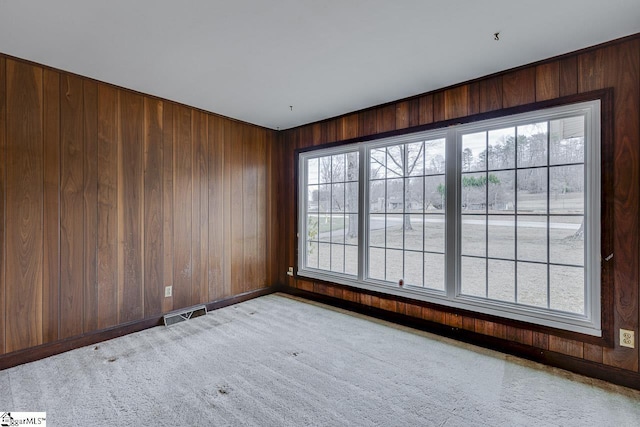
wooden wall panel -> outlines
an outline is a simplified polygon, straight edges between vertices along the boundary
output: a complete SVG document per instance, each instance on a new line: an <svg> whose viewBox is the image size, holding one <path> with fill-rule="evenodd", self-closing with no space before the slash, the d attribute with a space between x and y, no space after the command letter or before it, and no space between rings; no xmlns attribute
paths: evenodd
<svg viewBox="0 0 640 427"><path fill-rule="evenodd" d="M640 371L638 349L621 348L617 342L618 329L622 327L638 331L640 320L640 242L637 237L639 233L640 209L640 34L631 38L559 58L491 76L463 85L418 96L407 101L383 105L358 112L359 135L374 135L391 129L388 111L390 105L395 107L395 127L424 124L489 112L601 89L612 88L614 93L613 122L614 145L613 244L615 257L613 307L615 346L611 348L541 332L536 328L519 327L509 323L493 322L467 315L458 320L445 306L439 309L405 303L404 310L409 315L534 347L543 351L549 351L633 372ZM283 203L283 226L278 229L280 253L287 253L286 257L273 260L275 270L285 272L288 263L295 262L295 228L286 224L295 222L295 207L285 197L296 189L293 173L294 150L310 146L307 136L313 124L281 133L281 147L275 154L279 159L277 176L278 188L276 200ZM371 306L387 306L386 299L354 289L347 290L329 283L315 283L311 291L342 298ZM347 116L321 122L323 129L338 128L337 141L347 139L344 130ZM305 282L295 284L302 290ZM280 283L289 283L285 276Z"/></svg>
<svg viewBox="0 0 640 427"><path fill-rule="evenodd" d="M433 121L435 122L444 121L446 116L445 111L445 97L443 91L438 91L433 94Z"/></svg>
<svg viewBox="0 0 640 427"><path fill-rule="evenodd" d="M234 137L234 132L235 128L234 123L228 122L224 123L223 155L224 159L223 176L223 196L222 200L224 229L223 236L223 251L224 255L223 264L223 282L221 287L222 297L233 295L232 270L232 243L231 238L232 218L237 212L237 206L232 205L232 184L231 175L233 170L233 166L231 156L231 147L235 145L237 141Z"/></svg>
<svg viewBox="0 0 640 427"><path fill-rule="evenodd" d="M576 56L572 56L560 60L559 81L559 96L569 96L577 93L578 87L578 75L577 60Z"/></svg>
<svg viewBox="0 0 640 427"><path fill-rule="evenodd" d="M476 81L471 83L466 86L468 86L467 101L467 113L470 115L474 115L480 113L480 82Z"/></svg>
<svg viewBox="0 0 640 427"><path fill-rule="evenodd" d="M43 242L42 225L43 203L43 74L40 68L11 60L6 61L7 140L6 193L7 212L6 217L6 287L5 294L6 348L7 352L28 348L42 343L42 300Z"/></svg>
<svg viewBox="0 0 640 427"><path fill-rule="evenodd" d="M173 302L174 308L190 306L192 299L192 257L191 253L192 247L192 194L193 190L192 183L192 158L191 119L192 111L182 106L174 106L174 224L173 228L174 268Z"/></svg>
<svg viewBox="0 0 640 427"><path fill-rule="evenodd" d="M193 142L192 153L193 190L192 203L192 225L193 229L192 252L192 258L193 272L192 281L191 304L205 303L209 301L208 296L208 270L207 265L209 240L208 235L208 191L207 187L208 179L208 121L205 114L195 110L192 115L192 138Z"/></svg>
<svg viewBox="0 0 640 427"><path fill-rule="evenodd" d="M143 264L144 256L144 225L143 221L144 203L143 171L144 123L144 102L142 96L121 90L119 98L119 131L118 140L120 173L118 182L119 206L120 219L119 230L121 238L119 242L119 254L122 258L122 272L120 276L122 280L119 284L119 322L127 322L142 319L144 315L144 306L143 302L144 288Z"/></svg>
<svg viewBox="0 0 640 427"><path fill-rule="evenodd" d="M209 147L208 152L209 159L208 190L207 200L209 207L208 215L209 243L208 272L208 290L210 299L215 300L223 297L224 273L224 260L226 255L224 251L224 171L224 124L221 118L209 115L208 136Z"/></svg>
<svg viewBox="0 0 640 427"><path fill-rule="evenodd" d="M61 74L61 175L60 216L60 338L66 338L83 333L84 317L84 283L85 276L84 259L84 157L83 84L79 77L66 74Z"/></svg>
<svg viewBox="0 0 640 427"><path fill-rule="evenodd" d="M574 340L562 338L551 335L549 337L549 350L579 358L583 358L584 353L583 350L583 343Z"/></svg>
<svg viewBox="0 0 640 427"><path fill-rule="evenodd" d="M503 107L507 108L531 103L535 101L536 87L536 72L535 67L530 67L507 73L502 76L502 99Z"/></svg>
<svg viewBox="0 0 640 427"><path fill-rule="evenodd" d="M243 293L255 287L258 280L258 275L256 263L257 258L258 238L258 229L255 213L257 209L258 188L257 173L255 166L258 144L255 129L245 127L243 140L246 142L243 145L243 165L242 170L244 170L242 185L242 192L244 196L244 201L242 213L243 217L243 222L244 238L242 243L244 248L244 276L243 280L244 286Z"/></svg>
<svg viewBox="0 0 640 427"><path fill-rule="evenodd" d="M535 97L536 101L542 101L559 97L560 89L560 65L558 61L556 61L538 65L535 70L536 74L535 88L536 92Z"/></svg>
<svg viewBox="0 0 640 427"><path fill-rule="evenodd" d="M43 269L43 343L56 341L59 336L59 307L60 243L59 234L60 212L60 76L58 72L45 69L43 77L44 88L44 114L43 118L44 144L44 171L43 254L44 260Z"/></svg>
<svg viewBox="0 0 640 427"><path fill-rule="evenodd" d="M84 148L84 183L83 187L84 217L84 332L98 330L98 295L97 272L97 158L97 108L98 96L96 82L84 80L83 85Z"/></svg>
<svg viewBox="0 0 640 427"><path fill-rule="evenodd" d="M174 285L174 272L173 267L174 247L173 243L174 209L174 130L174 104L167 102L163 102L162 155L162 207L163 221L162 225L163 259L163 287ZM162 291L162 306L163 314L172 311L174 307L173 302L173 294L169 297L164 297L164 291Z"/></svg>
<svg viewBox="0 0 640 427"><path fill-rule="evenodd" d="M41 66L0 56L0 357L6 353L148 318L199 303L206 303L264 287L276 282L275 271L267 260L275 246L270 242L280 207L268 195L276 185L271 176L274 146L278 140L275 132ZM317 125L316 137L336 139L336 126ZM164 298L164 286L173 286L174 296Z"/></svg>
<svg viewBox="0 0 640 427"><path fill-rule="evenodd" d="M269 229L269 223L265 215L256 215L256 212L267 212L269 208L267 200L272 191L269 178L267 165L269 164L270 160L268 156L268 143L267 132L263 129L255 128L258 135L257 147L253 162L251 167L255 169L256 173L257 190L257 208L254 214L256 218L257 234L258 239L254 262L257 270L257 278L255 283L253 283L251 289L256 289L263 288L273 282L268 281L268 274L267 263L264 262L263 254L268 254L268 244L270 236Z"/></svg>
<svg viewBox="0 0 640 427"><path fill-rule="evenodd" d="M409 102L409 127L418 126L420 123L420 98L412 98Z"/></svg>
<svg viewBox="0 0 640 427"><path fill-rule="evenodd" d="M432 95L426 95L419 98L419 125L429 124L434 121L434 104Z"/></svg>
<svg viewBox="0 0 640 427"><path fill-rule="evenodd" d="M391 104L377 109L376 125L376 129L377 133L381 133L395 130L396 122L396 113L395 104Z"/></svg>
<svg viewBox="0 0 640 427"><path fill-rule="evenodd" d="M164 293L164 280L163 259L164 255L163 236L163 184L162 174L163 170L163 101L145 98L144 103L144 237L144 316L162 314Z"/></svg>
<svg viewBox="0 0 640 427"><path fill-rule="evenodd" d="M98 187L97 198L98 207L97 224L97 256L98 308L97 313L99 330L118 324L118 258L117 253L118 243L118 195L117 191L118 183L118 93L116 89L102 84L98 86L98 116L97 183Z"/></svg>
<svg viewBox="0 0 640 427"><path fill-rule="evenodd" d="M322 122L322 142L327 143L335 142L337 139L337 125L335 121ZM281 138L283 135L279 133L276 137ZM281 146L281 143L277 143L277 145Z"/></svg>
<svg viewBox="0 0 640 427"><path fill-rule="evenodd" d="M466 116L468 115L468 105L469 85L463 85L444 91L444 112L445 120L453 119Z"/></svg>
<svg viewBox="0 0 640 427"><path fill-rule="evenodd" d="M639 148L640 134L640 52L640 38L628 43L620 44L607 48L608 64L616 65L606 69L606 85L616 87L617 91L614 100L614 127L615 131L614 160L614 219L613 250L616 258L614 270L614 284L615 330L622 328L638 331L640 320L639 299L640 267L639 229L640 187L640 152ZM638 345L633 349L620 347L604 350L604 363L623 368L638 371L639 366Z"/></svg>
<svg viewBox="0 0 640 427"><path fill-rule="evenodd" d="M245 173L243 170L244 156L244 149L240 141L239 135L242 130L240 124L233 123L231 129L234 136L231 144L229 162L231 173L230 180L231 202L230 200L231 229L230 243L231 269L231 294L238 294L245 291L245 287L244 278L245 274L244 249L243 239L245 199L242 195L244 188L243 182Z"/></svg>
<svg viewBox="0 0 640 427"><path fill-rule="evenodd" d="M6 116L6 59L0 56L0 354L5 353L5 332L6 328L5 324L6 302L6 287L5 283L6 269L6 243L5 239L6 233L6 207L5 203L6 191L6 171L7 161L6 138L7 121Z"/></svg>
<svg viewBox="0 0 640 427"><path fill-rule="evenodd" d="M359 136L363 136L372 135L376 133L376 110L365 110L359 113L359 125L358 123Z"/></svg>
<svg viewBox="0 0 640 427"><path fill-rule="evenodd" d="M410 117L410 113L409 108L410 106L409 101L404 101L396 103L396 118L395 129L403 129L409 127Z"/></svg>
<svg viewBox="0 0 640 427"><path fill-rule="evenodd" d="M479 113L483 113L501 109L503 106L503 80L502 76L497 76L492 78L484 79L479 82L479 88L478 92L479 100Z"/></svg>
<svg viewBox="0 0 640 427"><path fill-rule="evenodd" d="M338 133L337 137L340 140L345 140L355 138L359 135L358 129L359 123L359 118L357 114L349 114L351 115L344 116L338 119L337 129ZM395 114L393 119L395 122Z"/></svg>

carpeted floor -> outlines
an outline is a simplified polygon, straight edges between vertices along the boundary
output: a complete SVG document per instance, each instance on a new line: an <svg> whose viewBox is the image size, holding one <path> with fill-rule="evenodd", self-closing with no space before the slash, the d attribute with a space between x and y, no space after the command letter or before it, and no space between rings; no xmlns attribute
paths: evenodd
<svg viewBox="0 0 640 427"><path fill-rule="evenodd" d="M0 411L46 411L49 426L216 426L233 425L278 426L504 426L525 425L548 426L640 426L640 392L596 381L413 330L276 294L228 307L168 328L159 327L0 372Z"/></svg>

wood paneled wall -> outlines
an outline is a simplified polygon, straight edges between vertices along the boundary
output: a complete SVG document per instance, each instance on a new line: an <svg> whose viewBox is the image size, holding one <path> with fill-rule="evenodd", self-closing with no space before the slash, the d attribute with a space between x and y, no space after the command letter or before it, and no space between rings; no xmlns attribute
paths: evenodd
<svg viewBox="0 0 640 427"><path fill-rule="evenodd" d="M201 303L207 303L271 285L268 258L271 217L271 147L276 137L275 132L34 64L0 55L0 355L124 324ZM173 285L173 297L164 298L164 286Z"/></svg>
<svg viewBox="0 0 640 427"><path fill-rule="evenodd" d="M639 235L640 179L640 34L627 39L485 78L453 87L286 131L280 135L281 143L273 151L279 163L274 176L277 191L274 197L281 208L277 221L278 256L271 260L280 283L301 289L405 314L495 337L633 372L638 372L638 346L634 349L619 347L618 328L627 328L639 333L640 315L639 269L640 265ZM296 266L295 201L289 196L295 194L294 162L296 149L330 143L468 116L605 88L613 88L614 194L609 197L613 205L614 228L612 235L614 254L614 292L613 311L616 343L613 349L523 328L453 313L445 307L431 308L374 296L352 289L286 277L287 266Z"/></svg>

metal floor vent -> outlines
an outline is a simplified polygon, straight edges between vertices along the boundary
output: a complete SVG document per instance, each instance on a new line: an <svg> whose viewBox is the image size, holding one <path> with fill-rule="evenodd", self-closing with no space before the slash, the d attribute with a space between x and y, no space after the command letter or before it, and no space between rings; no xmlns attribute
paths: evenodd
<svg viewBox="0 0 640 427"><path fill-rule="evenodd" d="M188 308L181 311L177 311L172 313L166 314L164 317L164 322L165 326L170 326L174 324L207 314L207 310L206 306L202 305Z"/></svg>

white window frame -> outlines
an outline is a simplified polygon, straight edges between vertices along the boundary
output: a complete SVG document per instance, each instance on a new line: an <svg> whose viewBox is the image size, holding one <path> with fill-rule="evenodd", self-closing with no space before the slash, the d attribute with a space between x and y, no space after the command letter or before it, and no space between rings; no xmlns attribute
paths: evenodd
<svg viewBox="0 0 640 427"><path fill-rule="evenodd" d="M381 139L300 152L298 159L298 275L304 277L430 302L446 306L598 337L602 337L601 288L601 270L600 259L601 235L601 100L594 100L543 109L464 124ZM585 115L585 158L584 162L585 180L585 257L584 261L585 283L585 314L581 315L469 296L461 295L460 274L461 244L460 240L461 208L461 138L463 134L498 127L506 127L575 115ZM372 149L422 140L446 137L445 258L445 292L410 286L399 287L397 283L367 279L368 261L367 257L368 237L365 231L369 229L369 154ZM359 151L359 226L358 275L353 276L306 267L306 226L307 200L306 163L308 159L347 152Z"/></svg>

